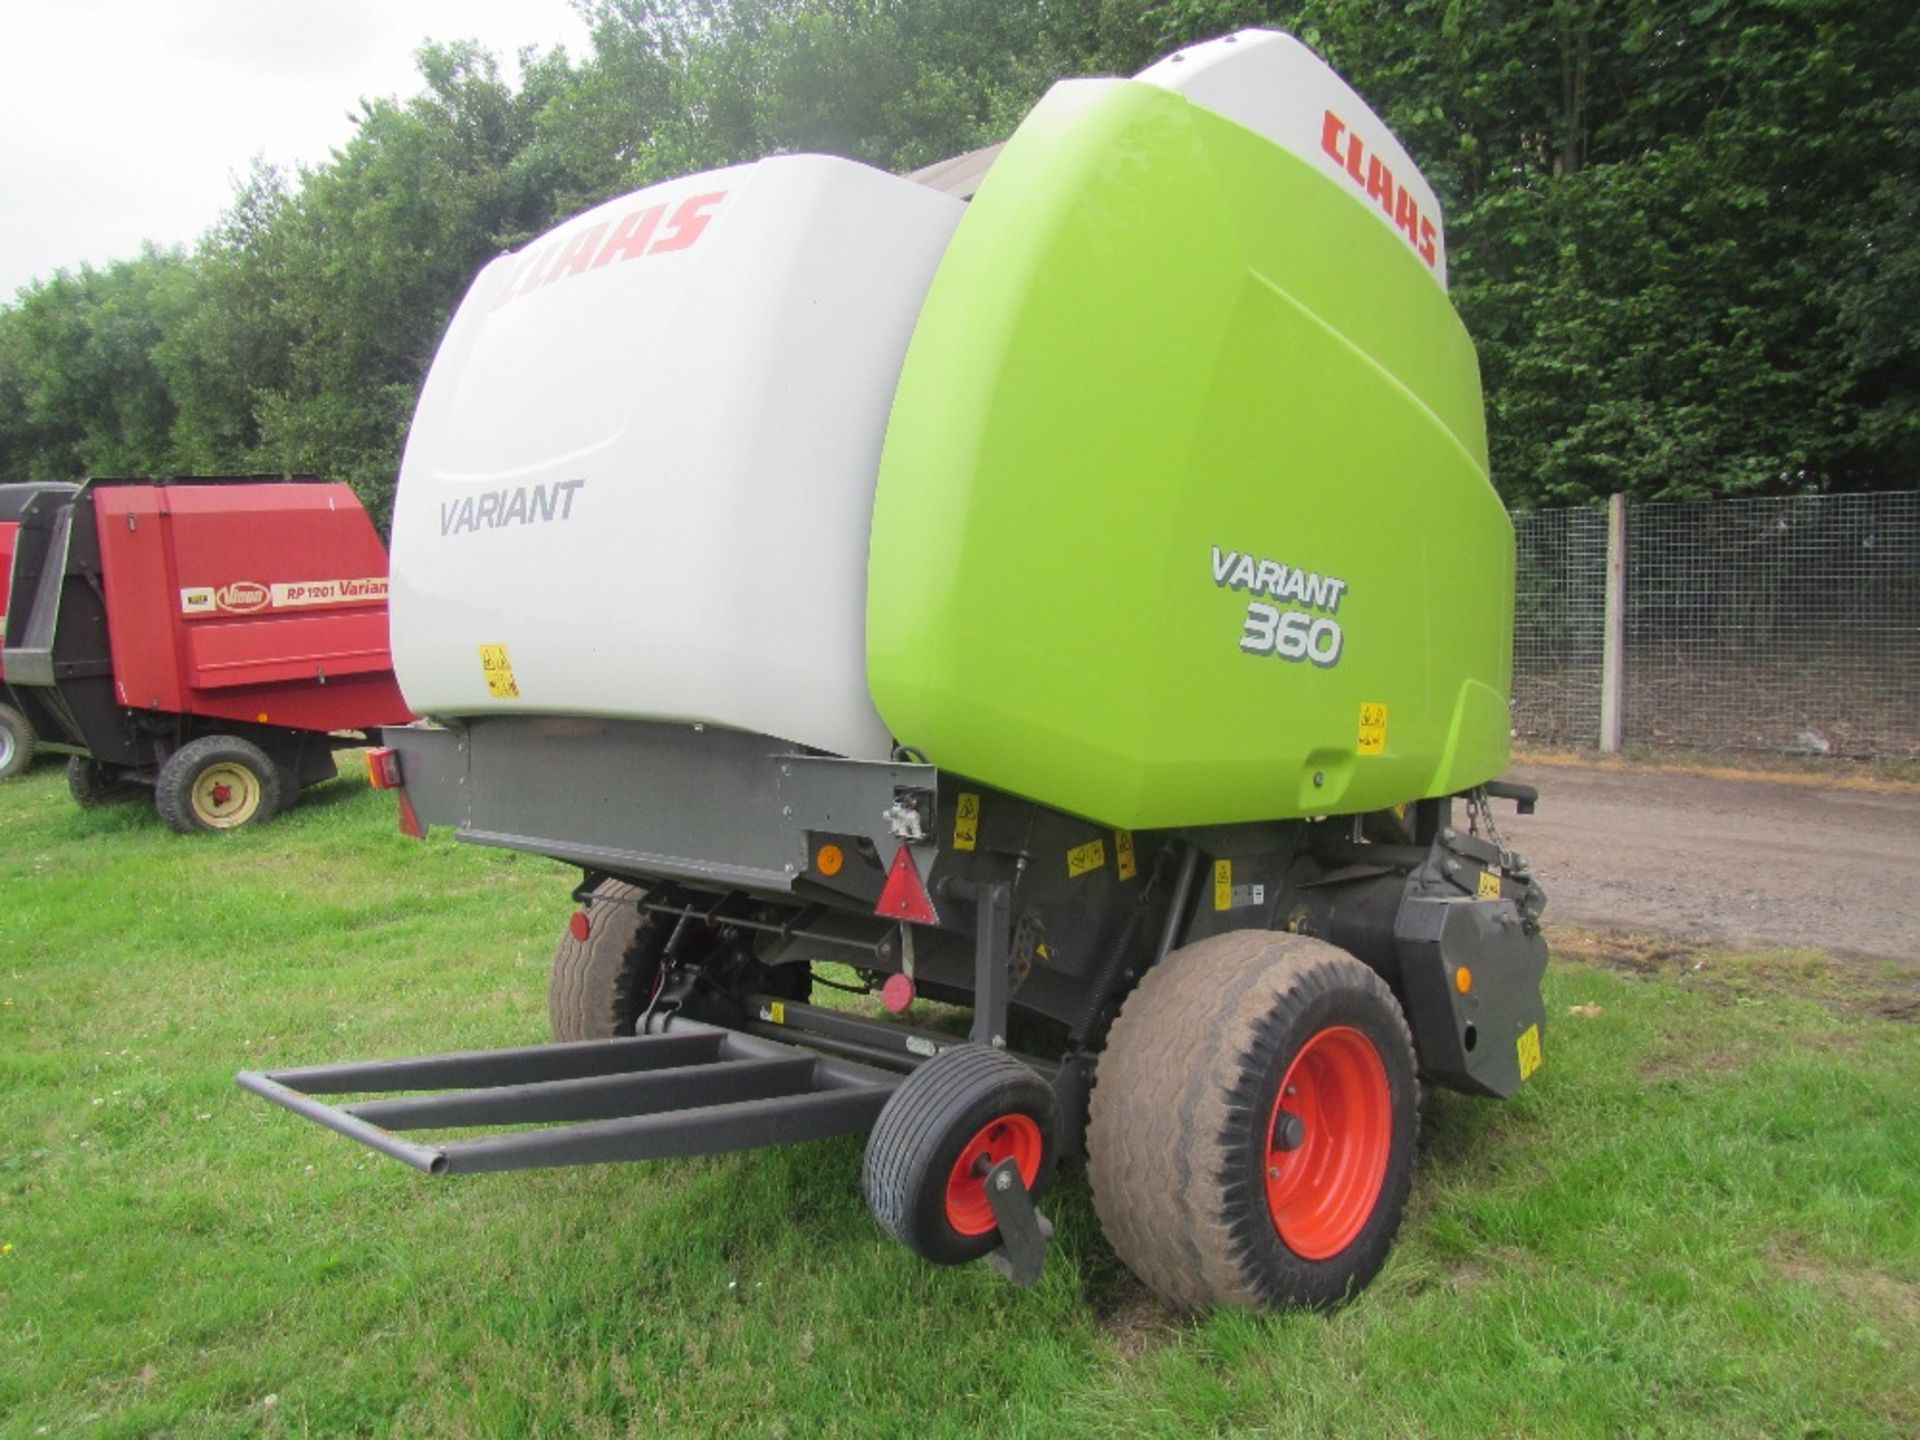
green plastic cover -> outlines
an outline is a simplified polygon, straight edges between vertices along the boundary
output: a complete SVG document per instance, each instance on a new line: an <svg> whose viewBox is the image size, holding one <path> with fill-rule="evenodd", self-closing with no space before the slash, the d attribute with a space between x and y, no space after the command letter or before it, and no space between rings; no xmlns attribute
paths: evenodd
<svg viewBox="0 0 1920 1440"><path fill-rule="evenodd" d="M893 735L944 769L1119 828L1160 828L1369 811L1465 788L1497 775L1508 762L1513 550L1511 523L1489 482L1477 359L1457 315L1418 257L1333 178L1255 134L1154 85L1125 81L1065 81L1046 95L999 156L947 249L914 333L888 426L873 518L867 619L869 688Z"/></svg>

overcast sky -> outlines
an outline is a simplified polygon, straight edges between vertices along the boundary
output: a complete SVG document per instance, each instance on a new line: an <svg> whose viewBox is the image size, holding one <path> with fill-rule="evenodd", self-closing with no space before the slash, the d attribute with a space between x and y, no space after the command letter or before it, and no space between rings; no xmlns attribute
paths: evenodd
<svg viewBox="0 0 1920 1440"><path fill-rule="evenodd" d="M0 305L11 301L17 288L56 270L136 255L142 239L188 246L215 221L256 153L288 170L319 162L353 133L349 114L361 97L416 93L420 87L412 56L424 40L474 39L498 53L517 77L511 57L524 45L563 46L577 59L588 53L587 30L566 0L0 0Z"/></svg>

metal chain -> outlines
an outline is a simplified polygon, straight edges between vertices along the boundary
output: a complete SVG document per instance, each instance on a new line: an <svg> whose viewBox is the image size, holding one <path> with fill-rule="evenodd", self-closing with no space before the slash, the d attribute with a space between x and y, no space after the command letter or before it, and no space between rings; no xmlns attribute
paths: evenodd
<svg viewBox="0 0 1920 1440"><path fill-rule="evenodd" d="M1504 856L1506 847L1495 822L1492 808L1483 789L1477 787L1467 795L1470 834L1478 835L1484 825L1485 836Z"/></svg>

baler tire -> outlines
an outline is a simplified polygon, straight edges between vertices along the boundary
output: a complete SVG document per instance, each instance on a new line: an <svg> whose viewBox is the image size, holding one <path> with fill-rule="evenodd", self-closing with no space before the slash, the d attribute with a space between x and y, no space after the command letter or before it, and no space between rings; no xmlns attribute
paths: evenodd
<svg viewBox="0 0 1920 1440"><path fill-rule="evenodd" d="M887 1100L866 1143L862 1180L867 1207L883 1230L922 1258L943 1265L963 1264L991 1252L999 1243L979 1164L1014 1157L1031 1196L1038 1198L1050 1180L1056 1156L1057 1105L1051 1086L1031 1067L1003 1052L975 1044L944 1050L911 1073Z"/></svg>
<svg viewBox="0 0 1920 1440"><path fill-rule="evenodd" d="M1109 1243L1133 1272L1164 1301L1187 1312L1222 1306L1262 1310L1335 1307L1369 1283L1385 1261L1405 1209L1417 1156L1419 1088L1411 1034L1397 999L1374 971L1338 948L1306 936L1237 930L1177 950L1148 972L1123 1005L1098 1064L1090 1102L1089 1173L1095 1209ZM1288 1111L1293 1145L1278 1143L1283 1082L1311 1123ZM1329 1145L1340 1147L1338 1167L1321 1165ZM1283 1158L1290 1149L1303 1152L1297 1169Z"/></svg>
<svg viewBox="0 0 1920 1440"><path fill-rule="evenodd" d="M32 763L37 750L37 737L29 721L15 708L0 703L0 779L7 779L24 772Z"/></svg>
<svg viewBox="0 0 1920 1440"><path fill-rule="evenodd" d="M563 929L550 972L548 994L551 1032L555 1041L601 1039L630 1034L649 1001L666 935L654 916L634 904L644 892L638 887L609 879L598 886L585 912L588 933L585 940L576 939L570 929Z"/></svg>
<svg viewBox="0 0 1920 1440"><path fill-rule="evenodd" d="M66 774L70 795L78 806L89 809L104 805L140 799L147 793L147 788L139 782L125 777L121 769L96 760L88 756L75 755L68 758Z"/></svg>
<svg viewBox="0 0 1920 1440"><path fill-rule="evenodd" d="M214 734L190 742L171 754L160 768L155 787L155 806L163 822L181 835L236 829L270 820L282 807L282 787L278 768L262 748L240 737ZM221 813L235 785L239 787L239 800L231 812Z"/></svg>

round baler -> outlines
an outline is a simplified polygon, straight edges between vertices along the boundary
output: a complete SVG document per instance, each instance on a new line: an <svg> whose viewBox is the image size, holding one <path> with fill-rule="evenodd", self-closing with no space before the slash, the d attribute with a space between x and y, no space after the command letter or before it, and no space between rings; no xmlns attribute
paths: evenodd
<svg viewBox="0 0 1920 1440"><path fill-rule="evenodd" d="M422 724L385 731L372 772L399 795L403 827L557 857L582 871L551 979L552 1046L242 1075L256 1092L434 1174L698 1154L864 1133L866 1200L883 1231L940 1264L986 1257L1019 1282L1035 1277L1050 1230L1034 1203L1061 1161L1084 1156L1103 1232L1130 1268L1176 1306L1331 1305L1366 1283L1386 1258L1412 1182L1423 1086L1510 1097L1542 1063L1543 893L1494 824L1507 753L1514 552L1508 518L1489 482L1477 362L1447 296L1440 206L1402 147L1356 95L1290 36L1251 30L1178 53L1135 78L1058 84L1004 145L902 179L830 157L785 156L665 183L596 208L483 270L452 323L422 395L397 488L391 608L396 674ZM420 1145L406 1129L539 1127ZM328 1104L340 1091L440 1091Z"/></svg>
<svg viewBox="0 0 1920 1440"><path fill-rule="evenodd" d="M46 487L17 482L0 485L0 781L22 774L31 766L40 749L40 738L21 702L6 684L4 649L11 578L20 525L15 511L28 495Z"/></svg>
<svg viewBox="0 0 1920 1440"><path fill-rule="evenodd" d="M164 822L181 833L220 832L262 822L294 803L302 789L335 777L334 751L363 743L374 727L408 720L387 656L385 547L350 486L308 476L224 476L0 485L0 542L6 588L0 702L0 777L11 716L47 747L67 751L69 792L82 807L150 797Z"/></svg>

